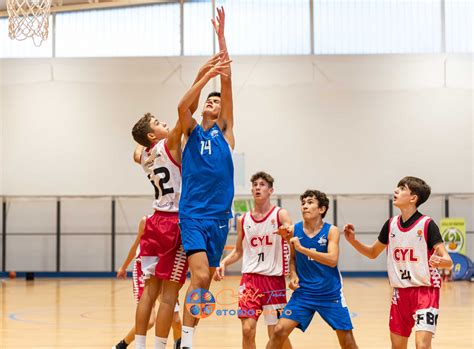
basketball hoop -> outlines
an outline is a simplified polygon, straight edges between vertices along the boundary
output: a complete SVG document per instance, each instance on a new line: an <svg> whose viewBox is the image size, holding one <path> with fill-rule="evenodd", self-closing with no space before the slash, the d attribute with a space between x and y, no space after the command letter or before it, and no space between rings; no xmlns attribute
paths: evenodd
<svg viewBox="0 0 474 349"><path fill-rule="evenodd" d="M48 38L48 34L49 18L52 0L7 0L7 10L9 18L8 26L9 28L9 38L21 41L31 37L36 47L40 46L42 42Z"/></svg>

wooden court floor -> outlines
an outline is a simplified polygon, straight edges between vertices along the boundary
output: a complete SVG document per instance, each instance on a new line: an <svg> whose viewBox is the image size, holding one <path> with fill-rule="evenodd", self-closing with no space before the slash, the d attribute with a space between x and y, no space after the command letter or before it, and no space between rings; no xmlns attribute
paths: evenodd
<svg viewBox="0 0 474 349"><path fill-rule="evenodd" d="M0 328L0 348L110 348L121 339L133 324L135 306L131 290L131 280L99 279L38 279L28 282L23 279L2 279L1 284L0 301L1 305ZM344 293L353 317L354 333L360 348L390 348L388 325L388 312L391 293L386 278L344 278ZM474 284L467 282L452 282L443 284L438 330L433 343L433 348L474 348ZM195 348L241 348L240 322L236 316L220 316L214 315L201 321L195 335ZM335 333L316 315L306 333L295 330L290 337L295 349L314 348L338 348ZM218 309L236 309L236 299L239 277L230 275L224 282L212 284L211 291L217 297ZM257 335L257 348L264 348L267 340L266 330L263 323L259 323ZM153 334L149 331L148 348L153 348ZM408 348L415 348L413 335Z"/></svg>

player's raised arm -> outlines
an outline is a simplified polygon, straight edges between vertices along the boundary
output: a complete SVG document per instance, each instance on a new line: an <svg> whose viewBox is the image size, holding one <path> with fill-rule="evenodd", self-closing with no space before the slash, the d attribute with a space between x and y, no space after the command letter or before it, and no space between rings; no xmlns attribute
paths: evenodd
<svg viewBox="0 0 474 349"><path fill-rule="evenodd" d="M219 52L218 57L213 57L211 66L204 74L184 95L178 105L178 110L179 120L181 123L182 131L186 136L189 135L197 124L196 120L192 117L191 108L195 102L196 98L198 98L204 86L214 77L220 74L225 74L228 67L229 67L230 61L224 61L219 58L223 55ZM209 64L208 60L205 65Z"/></svg>
<svg viewBox="0 0 474 349"><path fill-rule="evenodd" d="M203 78L206 72L210 70L220 59L222 57L223 57L224 52L221 51L212 57L200 68L198 73L193 83L193 86ZM200 95L200 91L199 93L194 100L189 108L192 116L194 114L198 107Z"/></svg>
<svg viewBox="0 0 474 349"><path fill-rule="evenodd" d="M236 142L235 141L233 130L234 121L233 114L233 99L231 75L231 68L229 64L225 69L225 74L221 74L221 112L218 123L227 141L233 150ZM229 61L229 59L224 32L225 26L225 12L223 7L217 9L217 18L212 20L216 34L218 38L219 46L220 51L225 53L221 59L224 61Z"/></svg>
<svg viewBox="0 0 474 349"><path fill-rule="evenodd" d="M173 159L179 164L181 164L181 148L182 130L180 120L178 119L174 128L169 132L166 145Z"/></svg>

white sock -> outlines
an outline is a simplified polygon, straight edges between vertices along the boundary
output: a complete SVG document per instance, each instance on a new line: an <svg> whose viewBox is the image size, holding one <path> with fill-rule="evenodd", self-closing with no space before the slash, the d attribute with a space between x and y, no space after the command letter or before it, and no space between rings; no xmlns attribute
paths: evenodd
<svg viewBox="0 0 474 349"><path fill-rule="evenodd" d="M182 329L181 347L187 347L192 348L193 339L194 327L183 326Z"/></svg>
<svg viewBox="0 0 474 349"><path fill-rule="evenodd" d="M142 335L137 335L136 333L135 338L135 348L138 349L146 349L146 336Z"/></svg>
<svg viewBox="0 0 474 349"><path fill-rule="evenodd" d="M166 349L167 339L168 338L164 338L155 336L155 349Z"/></svg>

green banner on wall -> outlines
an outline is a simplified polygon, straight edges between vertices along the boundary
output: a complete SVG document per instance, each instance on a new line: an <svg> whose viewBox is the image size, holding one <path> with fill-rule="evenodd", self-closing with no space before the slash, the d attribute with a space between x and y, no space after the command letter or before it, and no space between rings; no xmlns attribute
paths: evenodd
<svg viewBox="0 0 474 349"><path fill-rule="evenodd" d="M455 253L466 254L466 229L465 222L464 218L445 218L440 220L440 231L446 248L448 252Z"/></svg>

